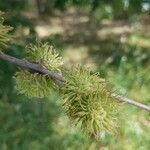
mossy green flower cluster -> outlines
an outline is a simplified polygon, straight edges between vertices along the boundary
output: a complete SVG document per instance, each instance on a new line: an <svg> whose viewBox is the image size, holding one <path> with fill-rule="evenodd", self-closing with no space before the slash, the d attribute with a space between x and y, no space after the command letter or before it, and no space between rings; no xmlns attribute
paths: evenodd
<svg viewBox="0 0 150 150"><path fill-rule="evenodd" d="M63 63L63 59L59 55L53 47L54 46L49 46L48 43L43 43L45 44L39 43L35 44L37 45L29 44L31 45L27 46L26 53L27 51L27 57L25 58L31 62L42 64L43 66L52 71L59 72L60 74L61 70L60 72L60 67Z"/></svg>
<svg viewBox="0 0 150 150"><path fill-rule="evenodd" d="M12 27L3 25L3 22L4 20L2 16L2 14L4 13L0 12L0 44L1 48L3 48L7 46L11 39L11 34L10 36L9 31L13 30L12 29Z"/></svg>
<svg viewBox="0 0 150 150"><path fill-rule="evenodd" d="M14 79L16 84L16 88L18 91L18 92L27 96L30 98L34 97L41 98L47 97L50 95L54 88L56 88L55 84L53 80L47 76L39 73L36 73L22 70L18 72L15 75ZM31 45L28 47L27 48L27 55L26 59L30 61L30 62L37 63L43 66L60 74L61 74L60 68L63 62L61 57L59 57L58 53L50 46L47 44L40 44L42 43L35 45Z"/></svg>
<svg viewBox="0 0 150 150"><path fill-rule="evenodd" d="M94 74L92 73L87 69L79 67L76 67L69 72L66 77L66 81L68 81L62 86L62 90L63 96L62 94L63 107L65 111L71 120L77 124L81 124L80 125L82 129L88 136L97 138L100 136L100 132L103 130L107 131L113 133L111 132L115 131L116 126L115 122L115 117L114 117L117 110L118 103L111 97L111 93L110 89L108 85L104 79L100 78L98 74Z"/></svg>
<svg viewBox="0 0 150 150"><path fill-rule="evenodd" d="M36 73L29 73L31 72L21 70L21 71L16 73L15 77L16 89L18 89L19 93L22 94L23 94L30 98L35 97L42 98L51 94L53 90L52 85L53 83L51 79L46 77L47 76Z"/></svg>
<svg viewBox="0 0 150 150"><path fill-rule="evenodd" d="M80 67L73 67L72 70L68 71L65 77L65 81L60 87L60 91L62 95L62 100L61 100L63 108L69 117L75 124L79 125L85 134L91 137L99 138L101 131L105 130L111 133L115 131L116 125L115 114L117 111L118 104L111 96L112 92L108 84L104 79L100 77L98 73L93 73L87 69ZM56 87L54 81L45 75L37 73L26 71L21 70L20 72L17 72L14 78L16 83L16 88L20 93L25 95L30 98L37 97L39 98L48 97L51 93ZM58 54L52 47L47 44L40 44L35 45L31 45L27 47L27 54L26 59L31 62L38 63L43 66L60 74L61 74L60 68L63 62L61 57Z"/></svg>

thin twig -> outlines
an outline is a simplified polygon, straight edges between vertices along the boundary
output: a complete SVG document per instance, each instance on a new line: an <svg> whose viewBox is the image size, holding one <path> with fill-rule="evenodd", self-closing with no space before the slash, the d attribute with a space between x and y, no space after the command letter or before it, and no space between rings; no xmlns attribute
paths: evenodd
<svg viewBox="0 0 150 150"><path fill-rule="evenodd" d="M56 73L52 71L51 71L39 64L29 62L29 61L16 58L3 53L4 52L0 52L0 59L7 61L11 63L17 64L17 65L25 68L26 69L41 73L42 74L44 74L50 77L55 80L64 81L63 77Z"/></svg>
<svg viewBox="0 0 150 150"><path fill-rule="evenodd" d="M150 106L145 105L134 100L121 96L114 93L110 96L114 97L114 98L119 100L120 101L133 105L142 109L144 109L150 111Z"/></svg>
<svg viewBox="0 0 150 150"><path fill-rule="evenodd" d="M63 77L56 73L52 71L51 71L39 64L29 62L29 61L16 58L3 53L4 52L0 52L0 59L7 61L11 63L13 63L28 70L32 70L32 71L40 73L46 75L55 80L60 82L64 82L65 81ZM111 96L120 101L130 104L145 110L150 111L150 106L148 106L133 100L113 93Z"/></svg>

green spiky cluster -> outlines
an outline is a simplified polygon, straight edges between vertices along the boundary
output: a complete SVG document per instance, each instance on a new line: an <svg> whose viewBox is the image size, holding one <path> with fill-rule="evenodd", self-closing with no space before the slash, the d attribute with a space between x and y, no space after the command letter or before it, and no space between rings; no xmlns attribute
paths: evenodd
<svg viewBox="0 0 150 150"><path fill-rule="evenodd" d="M2 15L4 13L0 12L0 45L2 48L7 46L11 39L11 37L9 33L9 31L13 30L12 29L12 27L3 25L4 18L3 20Z"/></svg>
<svg viewBox="0 0 150 150"><path fill-rule="evenodd" d="M27 57L26 57L29 61L41 64L47 68L47 69L60 72L59 66L60 67L63 63L62 57L59 56L59 55L53 47L54 46L50 46L46 43L42 44L43 43L37 43L37 45L32 45L31 43L28 47L27 45Z"/></svg>
<svg viewBox="0 0 150 150"><path fill-rule="evenodd" d="M83 131L88 135L97 138L99 137L101 131L104 130L110 132L114 131L115 127L116 127L114 115L116 112L118 103L110 96L111 94L110 89L109 89L107 84L104 79L100 78L98 74L92 74L89 70L79 67L74 68L76 69L71 70L67 76L66 77L67 82L63 85L62 89L63 95L62 97L63 101L63 107L65 111L71 120L77 124L80 124Z"/></svg>
<svg viewBox="0 0 150 150"><path fill-rule="evenodd" d="M40 98L47 97L51 92L54 87L55 89L55 85L52 79L51 79L45 75L43 75L39 73L35 73L27 71L19 71L21 72L17 72L14 78L15 79L16 87L16 88L19 92L20 93L25 95L29 97L29 98L36 97ZM27 55L26 59L31 61L29 62L32 62L37 63L43 66L60 74L61 73L60 68L63 62L61 56L60 58L57 52L51 47L46 44L38 44L37 46L33 45L30 45L27 50Z"/></svg>
<svg viewBox="0 0 150 150"><path fill-rule="evenodd" d="M89 136L93 136L97 139L100 135L101 131L105 130L112 133L115 129L116 125L115 114L117 112L118 104L111 96L112 92L107 82L96 73L96 74L91 73L88 69L83 68L79 67L75 67L70 71L66 74L65 81L60 88L60 90L62 93L62 105L65 111L71 120L76 124L81 125L81 129ZM52 79L45 75L35 72L28 70L28 71L21 70L16 73L14 79L16 84L16 88L20 93L25 95L32 99L34 97L39 98L48 97L53 91L57 87ZM52 46L50 46L46 43L44 44L38 43L35 45L29 45L26 50L27 54L26 59L30 62L36 63L41 65L46 68L59 74L61 74L60 68L63 63L62 59ZM3 18L1 18L1 12L0 15L0 46L6 46L10 40L10 36L8 33L12 28L3 25Z"/></svg>
<svg viewBox="0 0 150 150"><path fill-rule="evenodd" d="M30 98L35 97L42 98L46 96L50 95L53 89L52 88L52 84L53 84L51 79L46 77L46 76L36 73L33 74L27 71L19 71L21 72L17 72L15 77L16 87L19 91L19 93L23 94Z"/></svg>

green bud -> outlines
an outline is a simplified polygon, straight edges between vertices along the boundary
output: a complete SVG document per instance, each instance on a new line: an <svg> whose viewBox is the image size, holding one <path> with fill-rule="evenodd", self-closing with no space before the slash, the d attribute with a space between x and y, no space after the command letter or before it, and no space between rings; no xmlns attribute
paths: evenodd
<svg viewBox="0 0 150 150"><path fill-rule="evenodd" d="M80 124L82 130L88 135L97 138L99 137L101 131L105 130L112 133L115 131L116 123L115 119L115 115L117 108L118 104L111 96L112 91L111 93L109 86L108 88L108 83L97 74L92 74L89 70L79 67L77 67L73 69L66 75L66 82L63 84L61 89L63 94L62 95L62 104L65 111L71 120L76 124Z"/></svg>

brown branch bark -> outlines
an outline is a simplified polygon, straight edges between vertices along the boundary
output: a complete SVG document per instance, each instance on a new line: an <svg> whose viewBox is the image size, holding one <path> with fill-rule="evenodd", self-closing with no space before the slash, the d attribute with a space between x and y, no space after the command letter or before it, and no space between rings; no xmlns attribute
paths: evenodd
<svg viewBox="0 0 150 150"><path fill-rule="evenodd" d="M56 73L52 71L51 71L39 64L29 62L29 61L16 58L3 53L4 52L0 52L0 59L7 61L11 63L13 63L17 65L26 69L41 73L42 74L44 74L55 80L62 81L64 81L63 77Z"/></svg>
<svg viewBox="0 0 150 150"><path fill-rule="evenodd" d="M134 100L130 99L126 97L121 96L114 93L111 95L111 96L115 98L116 99L117 99L122 102L124 102L135 106L145 110L150 111L150 106L148 106L144 104L138 102Z"/></svg>
<svg viewBox="0 0 150 150"><path fill-rule="evenodd" d="M29 62L29 61L16 58L3 53L4 52L0 52L0 59L4 60L10 63L13 63L19 66L25 68L23 69L31 70L35 72L37 72L48 76L54 80L61 82L64 82L65 81L63 77L56 73L52 71L51 71L39 64ZM137 107L145 110L150 111L150 106L145 105L134 100L118 95L114 93L111 96L120 101L123 102L133 105Z"/></svg>

